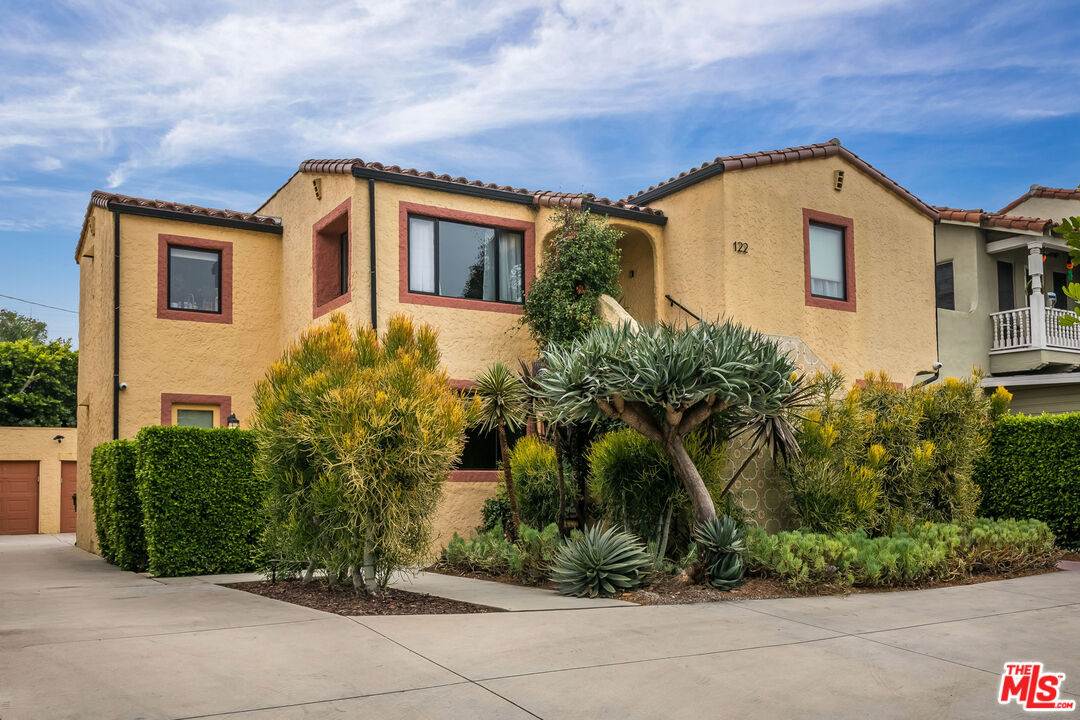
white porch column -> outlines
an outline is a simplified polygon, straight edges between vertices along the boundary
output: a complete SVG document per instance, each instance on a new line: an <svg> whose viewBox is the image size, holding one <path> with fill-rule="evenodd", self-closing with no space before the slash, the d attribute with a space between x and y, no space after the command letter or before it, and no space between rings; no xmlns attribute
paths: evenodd
<svg viewBox="0 0 1080 720"><path fill-rule="evenodd" d="M1028 273L1031 278L1031 293L1029 297L1029 308L1031 328L1031 343L1033 348L1041 348L1046 346L1045 307L1045 301L1043 293L1043 247L1040 241L1028 242Z"/></svg>

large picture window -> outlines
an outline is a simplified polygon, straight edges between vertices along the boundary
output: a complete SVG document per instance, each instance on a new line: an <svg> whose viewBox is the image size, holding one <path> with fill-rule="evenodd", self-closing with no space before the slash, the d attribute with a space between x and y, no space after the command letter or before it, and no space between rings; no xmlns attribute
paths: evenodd
<svg viewBox="0 0 1080 720"><path fill-rule="evenodd" d="M523 299L525 272L525 244L522 232L415 215L408 217L408 292L446 297L512 303L521 303Z"/></svg>
<svg viewBox="0 0 1080 720"><path fill-rule="evenodd" d="M212 313L221 313L221 268L222 260L221 251L169 245L168 251L168 309Z"/></svg>

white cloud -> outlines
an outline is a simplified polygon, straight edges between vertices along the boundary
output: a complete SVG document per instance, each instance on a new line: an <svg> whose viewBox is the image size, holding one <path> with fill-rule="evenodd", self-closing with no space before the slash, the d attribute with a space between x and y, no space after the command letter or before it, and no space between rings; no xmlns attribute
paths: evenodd
<svg viewBox="0 0 1080 720"><path fill-rule="evenodd" d="M694 105L701 97L728 97L733 104L783 102L791 112L771 120L775 127L893 129L966 117L975 109L1009 120L1077 110L1077 99L1052 83L1031 83L1020 74L997 87L969 88L957 85L956 77L994 67L1036 70L1052 61L1029 36L989 43L985 36L1009 25L1020 10L985 12L974 25L926 37L917 22L920 11L896 0L816 0L689 2L530 0L492 4L462 0L298 3L206 2L177 6L170 3L70 0L67 9L76 19L63 29L16 19L0 30L0 62L10 69L0 77L0 162L31 162L44 171L79 162L108 162L111 188L138 177L142 186L160 170L232 158L284 161L315 155L355 155L394 161L419 144L449 140L483 147L483 132L550 122ZM893 15L912 25L907 32L892 32Z"/></svg>

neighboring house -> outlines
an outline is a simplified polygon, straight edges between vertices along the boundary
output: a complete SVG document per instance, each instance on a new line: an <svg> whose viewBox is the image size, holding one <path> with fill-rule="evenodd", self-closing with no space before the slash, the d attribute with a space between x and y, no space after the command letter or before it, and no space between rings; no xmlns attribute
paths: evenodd
<svg viewBox="0 0 1080 720"><path fill-rule="evenodd" d="M941 218L936 237L936 272L939 349L944 375L965 375L977 366L990 374L982 381L985 387L1005 386L1014 395L1012 411L1027 413L1080 411L1080 325L1068 328L1058 325L1057 319L1076 305L1062 293L1062 287L1074 278L1066 244L1051 228L1066 216L1080 215L1080 191L1036 186L998 212L938 208Z"/></svg>
<svg viewBox="0 0 1080 720"><path fill-rule="evenodd" d="M77 433L75 428L4 426L0 428L0 535L44 533L76 532L76 502L73 496L76 492ZM82 497L84 509L90 502L89 490Z"/></svg>
<svg viewBox="0 0 1080 720"><path fill-rule="evenodd" d="M233 413L243 427L251 419L253 386L292 338L336 309L381 329L391 314L403 312L439 327L443 360L452 379L465 386L495 360L533 359L538 353L521 321L521 303L552 236L554 210L565 205L606 216L622 232L622 305L639 322L727 316L781 337L803 364L836 364L853 377L881 368L905 385L935 360L933 273L936 211L835 142L718 159L620 202L582 194L534 192L353 159L308 161L255 213L228 211L93 192L76 251L80 267L79 496L89 497L89 457L94 445L156 423L222 426ZM459 471L453 474L437 524L440 537L478 524L480 505L495 489L497 450L492 437L471 433ZM90 549L94 545L92 512L79 514L78 545Z"/></svg>

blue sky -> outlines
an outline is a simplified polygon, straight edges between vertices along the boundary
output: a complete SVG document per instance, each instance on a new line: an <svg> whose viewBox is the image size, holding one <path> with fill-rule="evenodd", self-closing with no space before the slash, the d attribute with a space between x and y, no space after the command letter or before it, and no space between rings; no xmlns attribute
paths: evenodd
<svg viewBox="0 0 1080 720"><path fill-rule="evenodd" d="M720 155L840 139L846 146L931 204L998 209L1034 183L1068 188L1080 184L1080 4L1073 2L897 2L866 0L668 2L527 0L499 2L202 2L83 0L35 3L0 1L0 293L76 310L78 273L72 255L89 194L92 189L251 211L309 157L359 157L516 186L622 197ZM0 304L47 320L53 336L75 336L75 316L0 298Z"/></svg>

